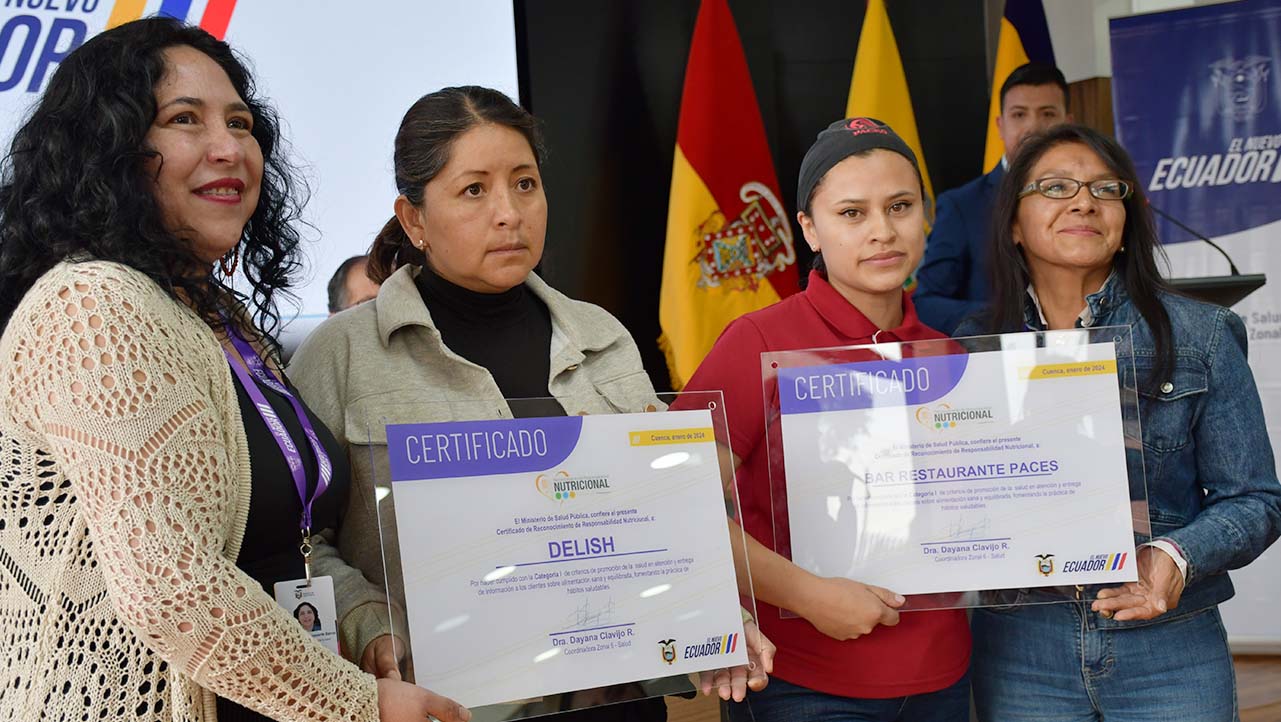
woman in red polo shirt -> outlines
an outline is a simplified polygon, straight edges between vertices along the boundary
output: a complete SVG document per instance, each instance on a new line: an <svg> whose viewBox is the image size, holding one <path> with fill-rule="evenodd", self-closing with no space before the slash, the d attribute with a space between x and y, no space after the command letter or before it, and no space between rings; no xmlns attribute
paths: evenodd
<svg viewBox="0 0 1281 722"><path fill-rule="evenodd" d="M806 291L730 323L685 390L723 389L742 512L760 627L778 646L770 687L731 707L733 720L952 722L968 721L970 635L963 610L898 613L905 599L892 591L846 579L817 577L775 552L759 353L946 337L921 323L902 285L923 256L925 204L922 180L913 151L886 125L870 118L839 120L821 133L802 161L798 190L798 217L806 242L817 253ZM794 611L800 618L780 618L779 608Z"/></svg>

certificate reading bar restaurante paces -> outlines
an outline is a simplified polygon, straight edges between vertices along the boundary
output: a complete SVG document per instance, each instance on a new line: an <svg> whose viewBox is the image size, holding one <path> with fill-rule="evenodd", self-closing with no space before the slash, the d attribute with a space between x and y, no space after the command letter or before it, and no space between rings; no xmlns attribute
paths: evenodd
<svg viewBox="0 0 1281 722"><path fill-rule="evenodd" d="M906 594L1111 583L1136 580L1133 530L1115 346L1111 343L1078 343L1067 347L1019 348L968 354L921 356L819 366L790 365L777 371L792 561L824 576L844 576Z"/></svg>
<svg viewBox="0 0 1281 722"><path fill-rule="evenodd" d="M744 664L746 652L711 415L704 409L656 413L393 425L386 427L412 651L418 683L471 707Z"/></svg>

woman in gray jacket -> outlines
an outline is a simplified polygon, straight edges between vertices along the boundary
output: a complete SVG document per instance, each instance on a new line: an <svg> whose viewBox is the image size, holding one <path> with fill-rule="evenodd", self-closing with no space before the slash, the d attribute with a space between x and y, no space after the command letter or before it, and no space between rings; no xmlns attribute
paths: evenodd
<svg viewBox="0 0 1281 722"><path fill-rule="evenodd" d="M351 501L339 543L348 560L380 584L384 579L374 479L387 479L386 454L359 447L384 446L386 424L651 411L658 402L633 340L618 320L597 306L568 298L546 284L533 271L543 252L548 207L539 172L543 151L536 119L498 91L470 86L440 90L420 98L406 113L396 137L394 159L398 191L394 214L374 240L368 266L371 279L382 284L377 299L328 319L302 344L289 372L318 414L349 449L353 475ZM660 697L609 709L609 720L663 720L666 709ZM389 550L385 571L393 598L402 598L400 560ZM743 695L746 673L741 670L734 683L723 686L722 697ZM384 501L382 531L394 534L394 519ZM768 671L773 647L766 642L761 667ZM765 685L764 673L753 676L752 688ZM590 719L591 710L571 714L573 719Z"/></svg>

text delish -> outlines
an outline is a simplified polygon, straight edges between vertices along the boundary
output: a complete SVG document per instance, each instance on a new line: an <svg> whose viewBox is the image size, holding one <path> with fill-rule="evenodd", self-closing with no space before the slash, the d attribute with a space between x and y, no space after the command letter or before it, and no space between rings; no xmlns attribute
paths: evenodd
<svg viewBox="0 0 1281 722"><path fill-rule="evenodd" d="M887 483L914 483L969 479L1010 478L1055 473L1061 467L1056 459L1049 459L937 467L928 467L887 471L870 471L865 474L865 484Z"/></svg>
<svg viewBox="0 0 1281 722"><path fill-rule="evenodd" d="M930 376L928 368L902 368L869 372L851 371L839 373L823 373L796 377L794 384L794 392L796 400L820 400L907 393L930 390Z"/></svg>
<svg viewBox="0 0 1281 722"><path fill-rule="evenodd" d="M591 537L580 539L548 542L548 553L549 559L562 559L589 556L597 556L614 553L617 549L613 536L606 537Z"/></svg>
<svg viewBox="0 0 1281 722"><path fill-rule="evenodd" d="M545 457L549 450L545 431L541 429L527 430L515 430L482 431L426 434L408 436L405 440L406 459L413 464L448 462L466 462Z"/></svg>

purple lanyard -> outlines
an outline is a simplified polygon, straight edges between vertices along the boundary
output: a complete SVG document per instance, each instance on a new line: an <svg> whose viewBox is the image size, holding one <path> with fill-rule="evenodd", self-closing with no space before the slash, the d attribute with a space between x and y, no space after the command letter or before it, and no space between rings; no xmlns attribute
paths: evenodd
<svg viewBox="0 0 1281 722"><path fill-rule="evenodd" d="M332 465L301 403L293 393L270 372L256 350L228 323L229 336L248 369L243 368L231 353L223 349L230 366L239 379L275 440L287 462L303 509L301 524L303 537L302 551L305 558L310 556L311 547L309 539L312 522L312 505L328 489L332 476ZM261 390L253 383L254 379L288 399L296 414L315 457L319 472L315 491L308 497L302 457L293 440Z"/></svg>

